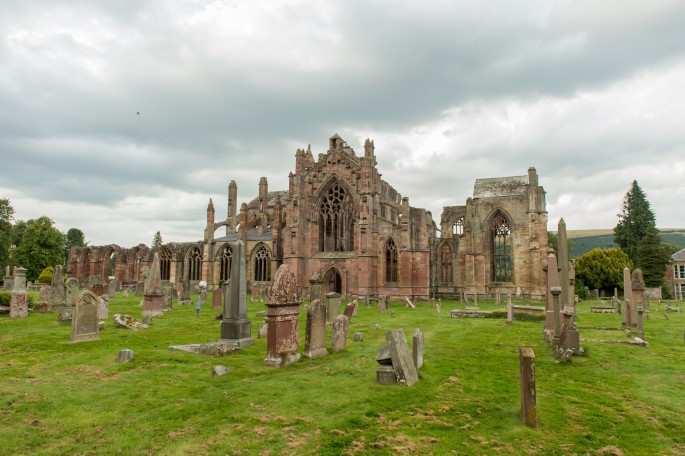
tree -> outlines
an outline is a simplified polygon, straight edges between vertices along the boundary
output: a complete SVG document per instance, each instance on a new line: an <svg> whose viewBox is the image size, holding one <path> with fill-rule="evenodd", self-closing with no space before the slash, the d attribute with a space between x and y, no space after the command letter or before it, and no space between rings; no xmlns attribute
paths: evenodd
<svg viewBox="0 0 685 456"><path fill-rule="evenodd" d="M614 241L629 257L633 263L637 263L638 255L638 245L642 239L646 234L649 227L655 227L655 217L643 191L639 186L636 180L631 183L631 187L624 197L622 213L618 214L619 220L617 225L614 229Z"/></svg>
<svg viewBox="0 0 685 456"><path fill-rule="evenodd" d="M580 281L592 289L610 289L623 286L623 269L627 267L632 270L633 264L627 254L620 249L615 248L602 249L596 248L575 259L575 266L576 280Z"/></svg>
<svg viewBox="0 0 685 456"><path fill-rule="evenodd" d="M65 237L58 229L54 227L54 222L48 216L44 216L37 219L33 219L26 222L20 241L13 254L13 263L27 268L27 280L36 280L42 270L49 266L60 264L64 263L63 251L65 243Z"/></svg>
<svg viewBox="0 0 685 456"><path fill-rule="evenodd" d="M78 247L87 245L84 234L80 229L75 228L71 228L66 232L65 253L64 251L65 258L68 258L68 254L71 247Z"/></svg>
<svg viewBox="0 0 685 456"><path fill-rule="evenodd" d="M54 272L54 270L53 266L49 266L44 269L43 270L38 277L38 282L46 284L51 284Z"/></svg>
<svg viewBox="0 0 685 456"><path fill-rule="evenodd" d="M160 231L157 231L153 238L152 243L152 248L158 248L162 246L163 244L162 236L161 235Z"/></svg>
<svg viewBox="0 0 685 456"><path fill-rule="evenodd" d="M0 268L2 274L4 275L4 270L9 261L10 246L13 245L12 240L12 226L11 222L14 214L14 210L10 203L9 199L4 198L0 200Z"/></svg>
<svg viewBox="0 0 685 456"><path fill-rule="evenodd" d="M638 259L637 266L642 270L645 283L647 287L660 287L663 285L666 266L670 260L670 252L669 245L663 243L661 236L655 227L649 227L646 233L638 245L637 254Z"/></svg>

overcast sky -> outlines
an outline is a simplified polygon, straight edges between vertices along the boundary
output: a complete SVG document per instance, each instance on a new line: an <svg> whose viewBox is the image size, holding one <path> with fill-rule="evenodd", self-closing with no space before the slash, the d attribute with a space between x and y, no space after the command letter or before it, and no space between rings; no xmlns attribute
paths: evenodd
<svg viewBox="0 0 685 456"><path fill-rule="evenodd" d="M311 145L315 157L327 150L329 136L337 132L361 155L365 138L374 138L379 171L413 206L429 208L438 224L442 206L466 204L476 178L521 175L534 165L546 192L551 230L563 215L569 229L613 228L631 180L637 180L651 202L659 227L685 227L681 203L685 200L685 3L679 0L503 1L283 1L3 0L0 18L0 198L9 198L19 220L50 216L61 231L79 227L92 245L149 243L159 229L165 242L201 240L209 197L213 198L219 220L226 215L227 183L236 179L240 203L256 197L260 176L267 176L270 190L285 190L296 150Z"/></svg>

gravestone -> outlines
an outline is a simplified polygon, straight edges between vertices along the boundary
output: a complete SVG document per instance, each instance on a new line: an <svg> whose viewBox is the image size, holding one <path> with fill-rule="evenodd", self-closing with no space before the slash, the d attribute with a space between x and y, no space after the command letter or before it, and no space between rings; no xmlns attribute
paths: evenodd
<svg viewBox="0 0 685 456"><path fill-rule="evenodd" d="M128 298L129 296L129 289L127 288L122 291L123 297Z"/></svg>
<svg viewBox="0 0 685 456"><path fill-rule="evenodd" d="M57 321L61 323L71 323L73 311L79 292L79 281L75 278L71 277L66 280L65 285L65 304L54 309L57 313Z"/></svg>
<svg viewBox="0 0 685 456"><path fill-rule="evenodd" d="M413 336L413 359L416 369L419 370L423 365L424 341L424 337L423 333L421 329L417 328Z"/></svg>
<svg viewBox="0 0 685 456"><path fill-rule="evenodd" d="M522 420L525 425L533 428L537 427L536 392L535 363L534 351L530 348L519 348L520 368L520 384L521 412Z"/></svg>
<svg viewBox="0 0 685 456"><path fill-rule="evenodd" d="M71 334L71 342L77 342L95 340L99 340L99 322L98 317L99 297L89 290L85 290L78 295L75 304L73 308Z"/></svg>
<svg viewBox="0 0 685 456"><path fill-rule="evenodd" d="M181 283L181 296L179 300L179 304L189 304L191 303L190 296L191 288L189 280L186 280Z"/></svg>
<svg viewBox="0 0 685 456"><path fill-rule="evenodd" d="M638 316L638 309L646 309L645 302L645 291L646 287L641 269L637 268L632 272L631 279L632 296L631 305L631 316L632 326L637 326L638 322L637 320Z"/></svg>
<svg viewBox="0 0 685 456"><path fill-rule="evenodd" d="M135 297L143 297L144 295L145 283L142 281L138 281L136 284L135 293Z"/></svg>
<svg viewBox="0 0 685 456"><path fill-rule="evenodd" d="M360 332L358 332L354 334L354 341L357 342L361 342L363 339L363 334Z"/></svg>
<svg viewBox="0 0 685 456"><path fill-rule="evenodd" d="M265 366L276 367L283 367L300 359L298 333L299 335L299 308L300 302L297 290L297 282L293 273L287 265L281 265L276 272L267 303L268 332L267 339L267 356L264 361Z"/></svg>
<svg viewBox="0 0 685 456"><path fill-rule="evenodd" d="M354 314L356 308L356 304L356 302L349 303L345 306L343 314L350 320Z"/></svg>
<svg viewBox="0 0 685 456"><path fill-rule="evenodd" d="M369 308L370 306L370 299L368 291L366 294L365 292L365 304L366 308Z"/></svg>
<svg viewBox="0 0 685 456"><path fill-rule="evenodd" d="M630 269L626 267L623 271L624 287L624 295L625 311L623 315L623 326L633 326L632 317L631 306L633 302L632 291L632 287Z"/></svg>
<svg viewBox="0 0 685 456"><path fill-rule="evenodd" d="M222 308L223 302L223 293L221 289L222 288L215 288L213 292L212 293L212 309L218 309Z"/></svg>
<svg viewBox="0 0 685 456"><path fill-rule="evenodd" d="M116 298L117 284L116 280L111 280L108 284L108 288L107 290L109 298L112 299Z"/></svg>
<svg viewBox="0 0 685 456"><path fill-rule="evenodd" d="M10 267L9 264L6 268L5 274L3 278L3 290L7 292L11 292L13 288L13 277L11 274Z"/></svg>
<svg viewBox="0 0 685 456"><path fill-rule="evenodd" d="M66 306L65 285L63 270L61 265L55 265L51 283L49 301L50 308L58 312L61 307Z"/></svg>
<svg viewBox="0 0 685 456"><path fill-rule="evenodd" d="M335 318L339 315L340 301L340 293L331 292L326 295L328 301L327 312L327 318L326 316L327 323L332 323Z"/></svg>
<svg viewBox="0 0 685 456"><path fill-rule="evenodd" d="M90 286L90 290L97 296L99 297L103 295L104 293L104 286L98 283Z"/></svg>
<svg viewBox="0 0 685 456"><path fill-rule="evenodd" d="M46 285L41 287L39 294L39 298L41 301L45 301L49 300L50 294L50 287Z"/></svg>
<svg viewBox="0 0 685 456"><path fill-rule="evenodd" d="M346 346L347 335L349 323L349 319L344 315L337 315L333 321L332 326L331 343L331 347L333 352L339 352L345 350Z"/></svg>
<svg viewBox="0 0 685 456"><path fill-rule="evenodd" d="M317 299L304 306L307 314L304 353L308 358L313 359L327 355L328 351L325 347L325 337L326 323L325 319L326 307L323 302Z"/></svg>
<svg viewBox="0 0 685 456"><path fill-rule="evenodd" d="M98 277L96 276L90 276L88 281L89 287L92 287L94 285L100 284L100 281Z"/></svg>
<svg viewBox="0 0 685 456"><path fill-rule="evenodd" d="M162 311L169 311L173 309L173 288L170 282L164 280L162 283L163 294L163 298Z"/></svg>
<svg viewBox="0 0 685 456"><path fill-rule="evenodd" d="M384 333L387 342L397 383L409 386L413 385L418 379L418 374L404 334L402 329L398 329Z"/></svg>
<svg viewBox="0 0 685 456"><path fill-rule="evenodd" d="M558 271L556 256L553 252L550 252L547 257L547 266L542 270L545 270L547 274L545 317L545 324L543 332L545 340L552 343L554 337L557 321L560 325L560 319L557 318L557 309L556 311L552 291L552 287L560 288Z"/></svg>
<svg viewBox="0 0 685 456"><path fill-rule="evenodd" d="M513 306L511 298L511 294L507 294L507 304L506 302L507 308L507 318L506 323L508 324L512 324L513 322Z"/></svg>
<svg viewBox="0 0 685 456"><path fill-rule="evenodd" d="M117 362L118 361L119 362L125 363L126 362L130 362L134 360L134 353L132 350L128 349L124 349L120 351L119 350Z"/></svg>
<svg viewBox="0 0 685 456"><path fill-rule="evenodd" d="M159 253L155 251L152 264L148 271L148 276L144 287L143 316L149 315L154 317L163 315L164 294L160 272L160 264Z"/></svg>
<svg viewBox="0 0 685 456"><path fill-rule="evenodd" d="M221 323L221 337L222 341L231 341L241 348L253 345L254 341L251 337L251 321L247 318L246 275L246 263L244 245L242 241L238 240L233 246L233 265L230 272L230 282L225 288L223 316Z"/></svg>
<svg viewBox="0 0 685 456"><path fill-rule="evenodd" d="M560 305L562 311L567 309L573 313L575 313L575 301L568 295L574 291L569 290L570 284L569 258L567 236L566 225L564 219L560 217L557 234L558 238L558 262L560 277L560 286L562 290L560 297Z"/></svg>
<svg viewBox="0 0 685 456"><path fill-rule="evenodd" d="M258 338L267 338L268 334L268 324L265 318L264 321L261 327L259 328L258 333Z"/></svg>
<svg viewBox="0 0 685 456"><path fill-rule="evenodd" d="M108 299L105 299L105 296L102 296L98 298L98 318L103 320L108 319Z"/></svg>
<svg viewBox="0 0 685 456"><path fill-rule="evenodd" d="M324 296L323 295L323 286L324 284L322 278L318 275L314 275L309 279L310 285L310 298L312 301L318 299L322 300Z"/></svg>
<svg viewBox="0 0 685 456"><path fill-rule="evenodd" d="M14 267L13 287L10 300L9 313L11 318L24 318L28 316L28 297L26 289L26 269L21 267Z"/></svg>
<svg viewBox="0 0 685 456"><path fill-rule="evenodd" d="M202 305L203 307L206 303L207 299L207 289L201 286L200 288L199 298L201 306ZM202 285L203 281L199 283Z"/></svg>

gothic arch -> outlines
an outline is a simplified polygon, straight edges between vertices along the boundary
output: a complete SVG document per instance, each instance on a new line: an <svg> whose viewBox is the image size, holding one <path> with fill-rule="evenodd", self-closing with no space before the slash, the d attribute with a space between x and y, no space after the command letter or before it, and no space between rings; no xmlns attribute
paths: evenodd
<svg viewBox="0 0 685 456"><path fill-rule="evenodd" d="M454 281L454 250L449 242L443 241L439 246L437 250L438 270L438 281L440 285L451 285Z"/></svg>
<svg viewBox="0 0 685 456"><path fill-rule="evenodd" d="M252 252L251 256L253 268L253 280L257 282L267 282L271 280L271 263L272 253L265 243L261 242L255 246Z"/></svg>
<svg viewBox="0 0 685 456"><path fill-rule="evenodd" d="M494 282L513 282L513 259L512 234L515 228L510 215L503 210L498 208L491 213L485 225L485 234L489 248L490 258L490 280Z"/></svg>
<svg viewBox="0 0 685 456"><path fill-rule="evenodd" d="M317 217L319 229L318 238L319 252L331 252L354 251L354 232L357 211L353 193L346 184L334 175L322 186L317 199Z"/></svg>
<svg viewBox="0 0 685 456"><path fill-rule="evenodd" d="M189 248L186 253L185 258L186 272L187 280L193 281L197 281L201 280L202 268L202 263L203 257L202 250L196 245Z"/></svg>
<svg viewBox="0 0 685 456"><path fill-rule="evenodd" d="M229 243L225 243L224 245L220 247L217 253L216 257L216 261L218 264L219 276L218 280L221 282L229 281L233 257L233 249Z"/></svg>
<svg viewBox="0 0 685 456"><path fill-rule="evenodd" d="M343 294L343 287L344 277L341 271L335 266L330 266L332 267L327 268L321 276L324 280L324 292L327 293L333 292Z"/></svg>
<svg viewBox="0 0 685 456"><path fill-rule="evenodd" d="M399 244L390 235L383 244L383 251L385 279L385 283L395 283L399 282Z"/></svg>
<svg viewBox="0 0 685 456"><path fill-rule="evenodd" d="M173 257L171 250L167 246L162 246L159 250L160 272L160 276L161 280L170 280L171 264Z"/></svg>

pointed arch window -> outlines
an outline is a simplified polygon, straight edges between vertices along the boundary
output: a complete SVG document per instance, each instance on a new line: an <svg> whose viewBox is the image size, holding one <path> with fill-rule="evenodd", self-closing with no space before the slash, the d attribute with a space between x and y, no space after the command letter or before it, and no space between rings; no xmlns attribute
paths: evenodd
<svg viewBox="0 0 685 456"><path fill-rule="evenodd" d="M387 282L398 282L398 253L396 245L393 239L389 239L386 243L385 250L386 281Z"/></svg>
<svg viewBox="0 0 685 456"><path fill-rule="evenodd" d="M460 236L464 234L464 218L460 217L453 223L452 228L452 234L455 235Z"/></svg>
<svg viewBox="0 0 685 456"><path fill-rule="evenodd" d="M270 271L271 263L271 259L269 250L262 244L257 250L254 256L254 281L270 281L271 279Z"/></svg>
<svg viewBox="0 0 685 456"><path fill-rule="evenodd" d="M453 283L453 252L451 247L448 243L443 243L440 247L438 254L439 268L439 281L441 285L445 285Z"/></svg>
<svg viewBox="0 0 685 456"><path fill-rule="evenodd" d="M511 233L509 224L505 216L498 212L493 218L490 226L491 246L491 259L492 280L495 282L512 282L511 242Z"/></svg>
<svg viewBox="0 0 685 456"><path fill-rule="evenodd" d="M194 247L189 253L187 261L188 279L193 281L197 280L201 280L202 257L202 253L198 247Z"/></svg>
<svg viewBox="0 0 685 456"><path fill-rule="evenodd" d="M342 186L335 182L329 189L321 200L319 208L319 252L354 251L354 217L352 200L350 196Z"/></svg>
<svg viewBox="0 0 685 456"><path fill-rule="evenodd" d="M172 255L168 249L165 248L160 251L160 276L161 280L170 280L170 270Z"/></svg>
<svg viewBox="0 0 685 456"><path fill-rule="evenodd" d="M230 275L232 260L232 249L229 245L225 245L220 251L219 256L220 270L220 274L219 281L226 281L230 280Z"/></svg>

